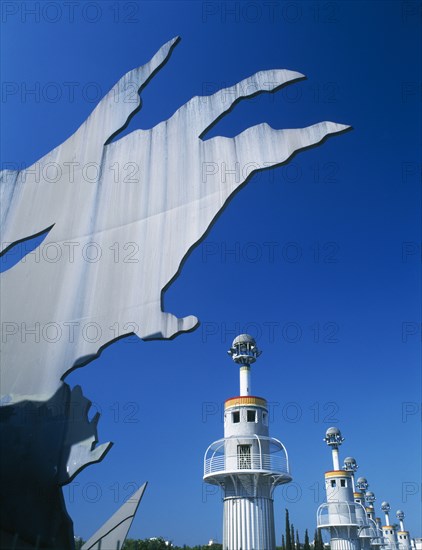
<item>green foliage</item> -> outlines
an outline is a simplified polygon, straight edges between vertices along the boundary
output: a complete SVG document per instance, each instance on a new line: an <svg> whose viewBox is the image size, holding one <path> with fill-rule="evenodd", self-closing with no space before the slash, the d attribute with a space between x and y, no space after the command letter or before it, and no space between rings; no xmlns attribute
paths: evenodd
<svg viewBox="0 0 422 550"><path fill-rule="evenodd" d="M315 543L311 545L309 539L308 529L305 530L304 539L304 544L301 544L298 530L295 530L293 523L290 523L289 513L288 509L285 509L286 514L285 521L285 534L282 534L282 545L277 547L276 550L325 550L320 530L315 530ZM166 542L163 538L158 538L154 539L147 539L141 540L127 539L122 550L222 550L222 545L217 543L210 546L206 545L196 545L192 547L185 545L181 547Z"/></svg>
<svg viewBox="0 0 422 550"><path fill-rule="evenodd" d="M168 546L163 538L158 538L154 539L146 539L142 540L126 539L125 543L122 550L169 550L169 546Z"/></svg>
<svg viewBox="0 0 422 550"><path fill-rule="evenodd" d="M316 529L315 531L314 540L314 550L324 550L324 545L322 537L322 534L320 529Z"/></svg>

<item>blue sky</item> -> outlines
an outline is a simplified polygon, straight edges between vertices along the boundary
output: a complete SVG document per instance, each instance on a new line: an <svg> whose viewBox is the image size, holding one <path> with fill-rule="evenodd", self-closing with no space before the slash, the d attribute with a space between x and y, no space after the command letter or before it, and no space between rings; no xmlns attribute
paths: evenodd
<svg viewBox="0 0 422 550"><path fill-rule="evenodd" d="M233 136L252 125L265 121L275 128L295 128L326 120L352 125L354 130L295 156L288 165L257 175L233 198L204 241L189 256L180 275L164 295L165 309L180 316L196 314L203 324L194 332L167 342L142 342L133 337L107 348L98 360L72 373L66 382L80 385L102 415L99 425L100 442L112 440L115 445L102 463L84 470L63 492L78 535L87 538L123 501L136 484L150 483L130 533L134 537L164 536L179 544L205 543L212 537L221 540L222 506L220 494L202 484L202 456L208 444L222 436L221 408L224 400L238 392L238 370L225 353L237 332L251 332L264 352L253 370L253 393L269 399L272 412L271 434L287 445L294 483L277 490L275 502L277 536L280 541L286 505L302 536L306 527L314 532L317 505L323 501L323 473L331 467L330 453L322 441L327 426L338 425L346 438L340 456L354 455L377 497L377 509L383 499L406 512L405 523L413 536L421 536L420 433L420 179L420 21L416 2L281 1L267 2L73 2L73 8L58 2L2 2L2 165L28 166L73 134L99 100L125 72L148 61L160 46L178 34L182 39L167 64L142 93L143 107L125 131L150 127L165 119L193 95L208 94L263 69L286 68L304 73L308 78L274 94L265 94L239 104L205 136Z"/></svg>

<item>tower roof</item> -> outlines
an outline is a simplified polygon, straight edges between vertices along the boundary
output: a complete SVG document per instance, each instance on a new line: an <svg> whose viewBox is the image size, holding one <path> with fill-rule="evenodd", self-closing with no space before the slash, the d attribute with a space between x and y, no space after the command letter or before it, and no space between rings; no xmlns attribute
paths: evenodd
<svg viewBox="0 0 422 550"><path fill-rule="evenodd" d="M233 341L232 346L233 347L239 344L250 343L254 345L256 345L256 341L255 340L251 335L247 334L241 334L236 337Z"/></svg>

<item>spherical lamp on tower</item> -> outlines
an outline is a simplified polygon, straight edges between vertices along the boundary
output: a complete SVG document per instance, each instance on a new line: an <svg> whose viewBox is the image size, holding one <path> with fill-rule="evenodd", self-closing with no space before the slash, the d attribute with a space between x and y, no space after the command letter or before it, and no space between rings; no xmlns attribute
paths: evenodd
<svg viewBox="0 0 422 550"><path fill-rule="evenodd" d="M251 395L251 366L260 354L255 341L250 335L242 334L235 339L228 353L240 368L240 395L226 400L224 416L224 438L212 443L205 452L204 463L204 482L221 486L223 493L224 508L223 521L223 550L275 550L275 534L273 500L273 492L278 485L291 481L287 453L282 443L269 435L269 420L267 403L265 399Z"/></svg>

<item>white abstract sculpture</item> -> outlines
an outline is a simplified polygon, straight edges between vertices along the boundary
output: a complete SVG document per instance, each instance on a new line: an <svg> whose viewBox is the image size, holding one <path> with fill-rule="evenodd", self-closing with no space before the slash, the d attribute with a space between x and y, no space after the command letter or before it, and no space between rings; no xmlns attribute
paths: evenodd
<svg viewBox="0 0 422 550"><path fill-rule="evenodd" d="M264 124L250 128L234 138L217 137L203 142L199 136L238 99L258 90L274 89L302 77L300 73L284 70L262 71L230 88L208 97L194 97L168 120L149 130L138 130L119 140L106 144L107 140L120 129L138 105L127 101L129 85L140 88L165 61L175 43L175 38L162 47L149 63L126 74L105 97L74 135L31 167L20 172L2 173L2 243L13 243L52 227L42 246L54 243L61 256L53 261L38 261L34 254L3 275L1 297L4 327L2 390L14 400L29 396L47 400L58 388L62 377L69 369L94 357L101 347L117 337L134 332L141 338L170 338L178 332L193 329L198 321L192 316L180 320L161 309L161 292L176 274L185 255L198 242L230 196L244 181L222 180L220 173L205 173L210 163L228 167L253 165L267 168L287 160L295 151L319 143L325 136L346 129L344 125L325 122L303 129L275 130ZM40 330L40 339L28 336L23 344L24 332ZM128 176L128 166L133 166L134 176ZM49 167L59 178L48 176Z"/></svg>
<svg viewBox="0 0 422 550"><path fill-rule="evenodd" d="M221 171L209 167L250 167L248 173L280 164L298 150L320 143L326 136L345 130L347 126L325 121L307 128L276 130L265 124L252 127L233 138L217 137L204 141L200 138L206 130L239 99L263 91L272 91L303 76L299 73L287 70L262 71L231 87L206 97L194 97L167 120L148 130L137 130L118 140L112 141L141 103L130 91L142 89L168 58L178 39L173 39L163 46L147 64L126 74L100 102L89 117L71 137L32 166L22 171L3 171L0 178L2 247L6 249L14 243L49 230L42 247L46 255L30 254L1 276L2 356L1 387L5 409L23 403L49 403L63 390L63 378L70 370L95 358L103 347L119 337L135 333L142 339L167 338L194 328L199 321L192 315L181 319L162 311L162 292L177 274L183 259L204 234L230 197L246 179L221 178ZM109 445L95 449L96 431L93 423L89 436L82 439L74 432L66 462L66 472L57 481L64 484L88 463L99 460Z"/></svg>
<svg viewBox="0 0 422 550"><path fill-rule="evenodd" d="M138 507L145 491L147 483L144 483L95 533L82 547L81 550L121 550L128 532L130 528Z"/></svg>

